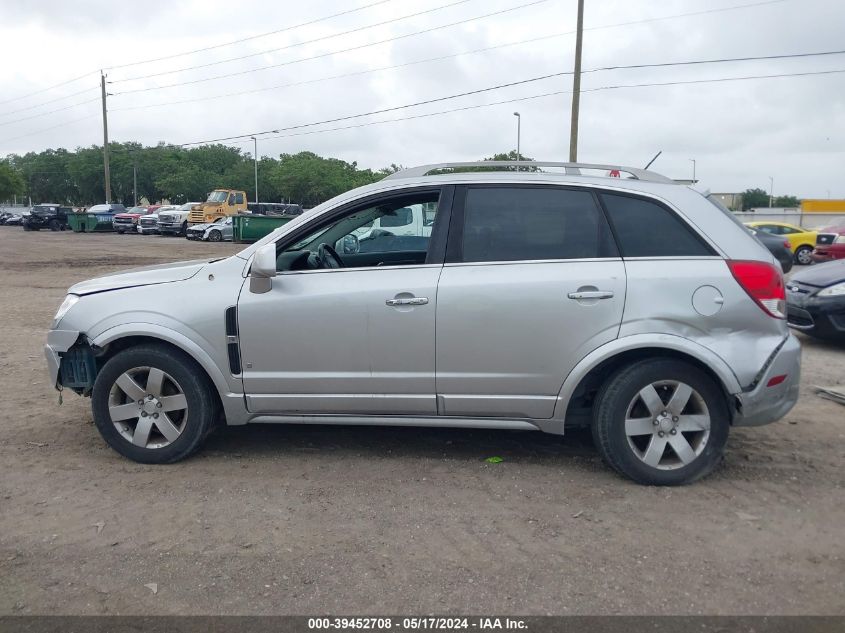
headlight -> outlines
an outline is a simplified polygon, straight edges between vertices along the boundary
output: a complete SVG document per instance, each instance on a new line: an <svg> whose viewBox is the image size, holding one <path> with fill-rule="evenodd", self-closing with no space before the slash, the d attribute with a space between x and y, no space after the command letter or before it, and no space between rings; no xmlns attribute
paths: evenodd
<svg viewBox="0 0 845 633"><path fill-rule="evenodd" d="M845 235L840 235L835 238L834 243L845 243Z"/></svg>
<svg viewBox="0 0 845 633"><path fill-rule="evenodd" d="M819 292L817 296L822 297L826 297L845 296L845 282L830 286L825 288Z"/></svg>
<svg viewBox="0 0 845 633"><path fill-rule="evenodd" d="M66 314L78 301L80 297L74 294L68 294L58 309L53 321L53 327L55 327Z"/></svg>

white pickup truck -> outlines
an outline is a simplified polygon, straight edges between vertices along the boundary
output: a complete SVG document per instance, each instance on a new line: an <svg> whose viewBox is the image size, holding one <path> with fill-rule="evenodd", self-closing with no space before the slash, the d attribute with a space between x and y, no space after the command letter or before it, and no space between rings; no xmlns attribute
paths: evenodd
<svg viewBox="0 0 845 633"><path fill-rule="evenodd" d="M437 208L436 203L418 203L396 209L389 214L377 218L370 224L357 229L337 242L336 251L347 254L399 250L407 250L409 241L420 240L422 250L426 250L424 245L430 237Z"/></svg>
<svg viewBox="0 0 845 633"><path fill-rule="evenodd" d="M175 209L164 212L159 211L158 223L157 225L159 233L163 235L176 235L185 236L188 225L188 216L193 206L201 204L197 202L188 202Z"/></svg>

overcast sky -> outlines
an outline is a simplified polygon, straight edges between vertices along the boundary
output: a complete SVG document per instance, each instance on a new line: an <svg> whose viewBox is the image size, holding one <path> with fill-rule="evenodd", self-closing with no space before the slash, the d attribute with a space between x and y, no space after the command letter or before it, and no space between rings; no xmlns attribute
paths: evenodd
<svg viewBox="0 0 845 633"><path fill-rule="evenodd" d="M108 72L110 137L116 141L183 143L283 128L384 109L573 69L576 0L401 0L221 1L1 0L0 17L3 68L0 83L0 156L59 147L71 148L102 143L98 68ZM664 151L652 168L674 178L691 178L694 158L701 186L721 193L768 186L773 176L775 194L845 198L845 74L589 91L608 86L845 69L845 54L822 57L596 72L583 75L578 160L643 166L659 149ZM845 3L841 0L662 0L586 0L583 68L828 51L845 49ZM298 131L303 132L406 117L560 91L564 94L358 128L275 138L259 141L259 154L273 156L307 150L373 167L475 159L516 148L516 110L522 114L522 152L537 159L567 160L572 78L568 75ZM119 66L214 46L218 48L150 63ZM22 99L15 99L87 73L83 79ZM373 43L461 21L465 23L369 46ZM537 38L541 40L456 56L460 53ZM360 7L368 8L296 28L288 28ZM252 153L252 140L230 142ZM293 83L300 85L212 98Z"/></svg>

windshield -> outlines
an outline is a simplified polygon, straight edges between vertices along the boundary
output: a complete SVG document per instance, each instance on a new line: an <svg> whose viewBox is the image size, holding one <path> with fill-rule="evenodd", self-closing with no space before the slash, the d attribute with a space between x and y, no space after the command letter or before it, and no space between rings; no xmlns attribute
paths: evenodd
<svg viewBox="0 0 845 633"><path fill-rule="evenodd" d="M228 191L212 191L208 197L207 202L225 202L228 196Z"/></svg>
<svg viewBox="0 0 845 633"><path fill-rule="evenodd" d="M139 206L135 206L130 208L127 212L130 213L145 214L147 211L147 207Z"/></svg>
<svg viewBox="0 0 845 633"><path fill-rule="evenodd" d="M191 210L193 206L200 204L201 203L195 202L189 202L180 206L179 209L181 211L189 211Z"/></svg>

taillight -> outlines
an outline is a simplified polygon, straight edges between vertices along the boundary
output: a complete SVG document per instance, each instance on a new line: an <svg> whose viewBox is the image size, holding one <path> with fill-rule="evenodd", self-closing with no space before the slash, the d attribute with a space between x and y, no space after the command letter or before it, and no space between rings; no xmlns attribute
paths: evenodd
<svg viewBox="0 0 845 633"><path fill-rule="evenodd" d="M788 250L791 250L791 244L788 240L784 240L784 244L783 242L784 247Z"/></svg>
<svg viewBox="0 0 845 633"><path fill-rule="evenodd" d="M782 272L773 264L755 261L728 260L727 264L738 283L749 295L766 313L775 318L784 319L786 310L786 298Z"/></svg>

